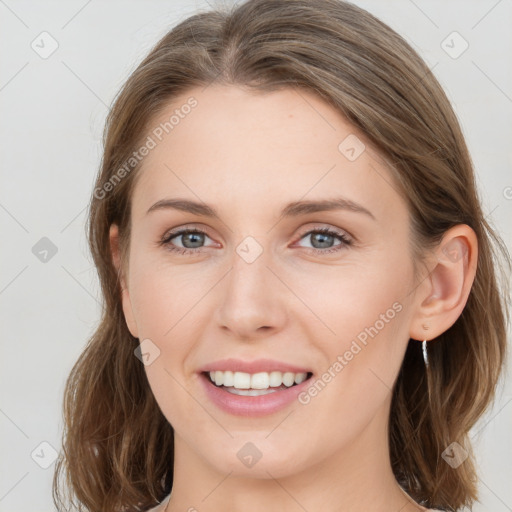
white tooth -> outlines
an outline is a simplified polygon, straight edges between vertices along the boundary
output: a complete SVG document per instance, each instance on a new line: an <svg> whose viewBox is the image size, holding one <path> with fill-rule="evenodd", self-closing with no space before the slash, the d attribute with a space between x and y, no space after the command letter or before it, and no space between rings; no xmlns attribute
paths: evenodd
<svg viewBox="0 0 512 512"><path fill-rule="evenodd" d="M278 371L272 371L269 376L269 383L270 387L277 387L281 386L282 382L282 373Z"/></svg>
<svg viewBox="0 0 512 512"><path fill-rule="evenodd" d="M269 376L267 372L262 372L254 374L253 374L251 378L251 383L250 387L253 389L267 389L269 386Z"/></svg>
<svg viewBox="0 0 512 512"><path fill-rule="evenodd" d="M234 375L234 387L238 389L249 389L251 384L251 376L249 373L241 372L235 372Z"/></svg>
<svg viewBox="0 0 512 512"><path fill-rule="evenodd" d="M287 372L283 374L283 378L282 378L284 386L291 387L294 383L295 374L291 372Z"/></svg>
<svg viewBox="0 0 512 512"><path fill-rule="evenodd" d="M298 384L299 384L305 380L306 380L307 376L307 373L299 373L295 375L295 383Z"/></svg>
<svg viewBox="0 0 512 512"><path fill-rule="evenodd" d="M232 371L225 371L224 374L224 378L223 385L226 386L230 387L234 385L234 375Z"/></svg>
<svg viewBox="0 0 512 512"><path fill-rule="evenodd" d="M233 394L244 396L258 396L276 392L278 390L268 389L264 390L252 389L245 390L245 389L226 388L226 392L227 391Z"/></svg>
<svg viewBox="0 0 512 512"><path fill-rule="evenodd" d="M234 387L238 389L247 389L264 390L269 388L277 388L284 384L288 388L295 384L299 384L307 379L307 373L299 373L287 372L283 373L278 371L266 372L260 372L252 375L245 372L219 371L209 371L210 378L217 386Z"/></svg>
<svg viewBox="0 0 512 512"><path fill-rule="evenodd" d="M223 380L224 372L222 371L216 371L215 374L215 384L219 386L223 384Z"/></svg>

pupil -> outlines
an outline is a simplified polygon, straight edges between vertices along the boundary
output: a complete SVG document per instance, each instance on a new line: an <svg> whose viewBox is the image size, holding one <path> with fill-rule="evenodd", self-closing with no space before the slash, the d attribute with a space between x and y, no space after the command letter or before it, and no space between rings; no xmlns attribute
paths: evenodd
<svg viewBox="0 0 512 512"><path fill-rule="evenodd" d="M326 243L326 239L330 239L334 238L330 235L322 233L317 233L313 235L319 237L320 237L320 242L321 248L329 247L329 244ZM315 240L314 236L313 239L314 240ZM328 240L331 241L333 240Z"/></svg>
<svg viewBox="0 0 512 512"><path fill-rule="evenodd" d="M198 245L193 245L193 247L191 248L199 247L202 241L202 237L204 237L205 236L201 233L189 233L184 235L183 240L184 245L186 246L185 241L186 240L190 241L190 238L196 237L200 240L196 240L195 244L196 243L198 243ZM192 244L194 244L194 239L193 241L192 239Z"/></svg>

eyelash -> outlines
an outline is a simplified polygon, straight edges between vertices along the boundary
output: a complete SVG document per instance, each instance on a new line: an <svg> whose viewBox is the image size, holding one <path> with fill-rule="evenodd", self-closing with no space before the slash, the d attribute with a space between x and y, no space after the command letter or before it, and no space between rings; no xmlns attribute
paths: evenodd
<svg viewBox="0 0 512 512"><path fill-rule="evenodd" d="M311 252L323 255L339 251L347 247L351 246L353 242L344 234L326 227L307 231L300 236L299 240L308 235L319 233L330 235L339 239L341 243L331 248L324 249L308 248L304 248ZM208 236L207 232L199 228L188 229L183 229L164 235L159 243L160 246L165 246L169 251L183 255L188 255L192 256L202 252L202 248L194 249L190 249L173 246L170 241L180 235L198 233Z"/></svg>

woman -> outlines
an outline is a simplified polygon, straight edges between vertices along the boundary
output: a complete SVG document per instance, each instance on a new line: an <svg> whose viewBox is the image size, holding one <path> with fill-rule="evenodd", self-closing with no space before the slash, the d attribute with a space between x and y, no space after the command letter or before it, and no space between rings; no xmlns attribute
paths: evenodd
<svg viewBox="0 0 512 512"><path fill-rule="evenodd" d="M88 510L115 511L321 510L382 511L454 510L471 505L476 498L476 476L468 432L492 400L506 351L507 291L500 288L493 253L507 252L481 212L469 152L448 99L424 62L399 35L364 10L338 0L249 0L229 12L214 11L192 16L170 31L141 63L121 90L106 124L104 157L90 204L89 241L106 301L101 323L70 375L66 388L64 456L57 462L53 498L61 503L57 477L64 470L74 498Z"/></svg>

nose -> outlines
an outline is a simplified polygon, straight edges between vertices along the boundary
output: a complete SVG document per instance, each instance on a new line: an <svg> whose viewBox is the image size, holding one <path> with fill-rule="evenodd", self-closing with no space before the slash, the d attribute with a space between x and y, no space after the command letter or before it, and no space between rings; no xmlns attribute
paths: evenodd
<svg viewBox="0 0 512 512"><path fill-rule="evenodd" d="M241 340L251 340L259 337L272 335L273 331L278 331L283 328L287 320L287 312L286 303L290 301L290 293L269 265L269 259L264 251L252 262L236 253L232 259L233 265L224 279L219 306L216 310L215 319L220 328L229 333L235 338Z"/></svg>

